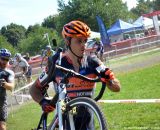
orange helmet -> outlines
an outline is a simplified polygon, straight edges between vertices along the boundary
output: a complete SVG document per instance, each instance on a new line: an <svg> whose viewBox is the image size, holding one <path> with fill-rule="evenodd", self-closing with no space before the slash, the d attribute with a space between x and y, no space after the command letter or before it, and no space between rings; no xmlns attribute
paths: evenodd
<svg viewBox="0 0 160 130"><path fill-rule="evenodd" d="M78 37L85 36L87 39L89 37L91 32L89 27L84 23L80 21L76 20L74 21L72 21L67 24L66 23L63 27L62 34L63 38L70 37Z"/></svg>

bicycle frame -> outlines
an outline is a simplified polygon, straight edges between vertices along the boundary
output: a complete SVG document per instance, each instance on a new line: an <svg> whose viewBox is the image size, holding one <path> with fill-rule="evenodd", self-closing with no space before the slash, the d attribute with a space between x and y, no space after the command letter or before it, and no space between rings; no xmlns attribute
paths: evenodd
<svg viewBox="0 0 160 130"><path fill-rule="evenodd" d="M93 79L86 77L82 75L80 75L80 74L68 69L64 68L60 66L56 65L57 68L62 70L63 71L67 72L67 73L61 81L61 82L57 87L57 91L56 96L54 96L54 97L51 101L51 105L52 103L56 104L56 112L54 118L51 123L52 125L48 127L48 129L47 128L47 118L48 114L47 113L43 113L41 117L40 121L36 130L40 130L41 123L43 126L43 130L55 130L53 129L56 128L57 123L59 127L59 130L63 130L64 126L63 125L63 113L65 110L65 106L68 101L67 98L68 100L66 88L68 84L66 79L71 75L87 80L91 82L98 82L100 81L99 78ZM70 126L72 130L75 130L75 127L73 121L74 123L73 118L73 116L70 112L69 115L69 120ZM95 99L96 101L100 99L102 96L105 89L106 84L102 84L102 87L99 94L98 95ZM56 99L55 97L57 97L59 97Z"/></svg>
<svg viewBox="0 0 160 130"><path fill-rule="evenodd" d="M62 109L63 105L62 104L66 97L66 84L61 84L57 87L58 89L58 94L59 92L58 96L58 100L56 104L56 112L53 120L52 121L52 126L49 126L49 130L53 130L56 126L58 122L59 125L59 130L63 130L63 123L62 112L63 114ZM47 119L48 113L43 113L41 117L40 122L39 122L37 130L38 130L42 127L39 126L42 124L43 126L43 130L47 130Z"/></svg>

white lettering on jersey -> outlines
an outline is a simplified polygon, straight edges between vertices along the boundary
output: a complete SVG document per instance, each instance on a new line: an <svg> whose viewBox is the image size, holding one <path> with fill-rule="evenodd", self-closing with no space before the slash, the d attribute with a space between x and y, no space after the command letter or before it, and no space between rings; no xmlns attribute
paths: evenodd
<svg viewBox="0 0 160 130"><path fill-rule="evenodd" d="M103 63L102 65L101 65L96 68L97 72L101 73L100 72L106 69L106 65L105 67Z"/></svg>
<svg viewBox="0 0 160 130"><path fill-rule="evenodd" d="M44 71L39 77L39 79L40 83L44 81L48 76L48 74Z"/></svg>

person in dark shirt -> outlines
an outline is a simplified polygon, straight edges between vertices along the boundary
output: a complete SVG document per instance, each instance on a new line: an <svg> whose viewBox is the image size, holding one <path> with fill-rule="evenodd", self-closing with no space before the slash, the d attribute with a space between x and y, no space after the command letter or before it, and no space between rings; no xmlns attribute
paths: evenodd
<svg viewBox="0 0 160 130"><path fill-rule="evenodd" d="M7 68L8 63L11 56L11 54L9 50L5 49L0 49L0 130L6 130L6 122L8 114L7 109L7 97L6 90L10 90L11 91L14 87L14 72L8 69Z"/></svg>

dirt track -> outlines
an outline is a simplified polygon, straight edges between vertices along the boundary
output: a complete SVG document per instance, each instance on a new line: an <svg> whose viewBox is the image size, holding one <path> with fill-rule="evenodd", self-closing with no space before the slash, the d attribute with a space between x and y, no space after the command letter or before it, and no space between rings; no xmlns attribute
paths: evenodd
<svg viewBox="0 0 160 130"><path fill-rule="evenodd" d="M121 72L132 71L137 69L141 69L142 68L151 66L156 64L160 64L160 56L156 56L153 58L147 59L143 61L140 61L135 64L136 63L132 64L132 63L124 65L117 67L112 67L112 69L116 72Z"/></svg>
<svg viewBox="0 0 160 130"><path fill-rule="evenodd" d="M115 64L115 63L113 64L112 62L108 64L111 69L115 72L119 73L124 72L133 71L137 69L145 68L156 64L160 64L160 53L156 53L156 55L152 55L144 56L144 57L137 60L132 61L130 60L129 59L124 62L123 62L119 64ZM141 56L140 54L139 56ZM138 55L137 56L138 58Z"/></svg>

